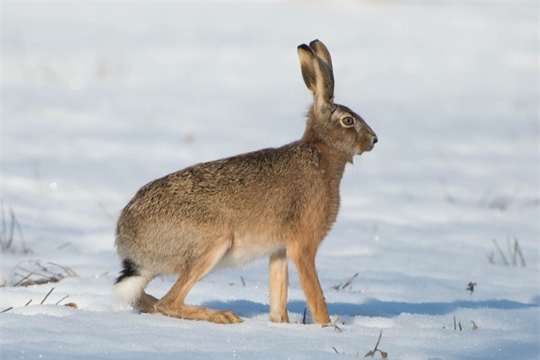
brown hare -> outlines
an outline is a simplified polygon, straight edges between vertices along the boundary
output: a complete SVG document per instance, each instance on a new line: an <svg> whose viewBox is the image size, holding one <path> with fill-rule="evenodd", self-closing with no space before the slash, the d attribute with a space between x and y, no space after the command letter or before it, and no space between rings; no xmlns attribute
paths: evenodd
<svg viewBox="0 0 540 360"><path fill-rule="evenodd" d="M232 312L189 306L184 303L185 297L196 282L212 271L226 267L237 267L269 255L270 321L287 323L288 259L294 263L314 322L322 324L329 323L328 311L315 267L317 249L335 221L340 203L339 188L345 166L354 156L373 149L377 136L361 117L348 108L334 103L334 83L332 61L326 46L317 39L308 44L297 46L303 80L313 96L313 103L308 113L306 129L301 139L278 148L265 149L224 159L195 165L153 181L142 187L121 212L116 231L116 245L123 269L114 286L115 293L119 299L143 312L160 313L177 318L209 321L222 324L239 323L242 319ZM145 292L146 285L156 277L164 274L179 274L178 279L172 288L159 300Z"/></svg>

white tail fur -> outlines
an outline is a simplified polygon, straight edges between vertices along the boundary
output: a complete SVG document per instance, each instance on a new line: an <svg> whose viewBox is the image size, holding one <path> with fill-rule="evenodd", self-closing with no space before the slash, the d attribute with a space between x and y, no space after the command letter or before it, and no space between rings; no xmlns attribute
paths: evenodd
<svg viewBox="0 0 540 360"><path fill-rule="evenodd" d="M137 302L144 290L149 281L145 277L141 276L132 276L123 279L114 285L113 290L115 297L121 302L127 305L131 306L135 306Z"/></svg>

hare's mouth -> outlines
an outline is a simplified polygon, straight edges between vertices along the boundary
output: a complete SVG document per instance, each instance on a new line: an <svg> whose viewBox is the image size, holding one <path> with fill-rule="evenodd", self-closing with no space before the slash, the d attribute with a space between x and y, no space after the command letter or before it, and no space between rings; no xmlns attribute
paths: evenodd
<svg viewBox="0 0 540 360"><path fill-rule="evenodd" d="M378 142L378 139L376 135L372 135L374 136L370 136L368 140L367 138L366 141L364 141L362 145L363 145L361 150L360 153L364 152L368 152L372 150L377 142Z"/></svg>
<svg viewBox="0 0 540 360"><path fill-rule="evenodd" d="M374 144L371 144L365 148L364 151L364 152L368 152L372 150L374 148Z"/></svg>
<svg viewBox="0 0 540 360"><path fill-rule="evenodd" d="M374 142L366 142L362 144L361 145L356 154L356 155L360 155L365 152L370 152L374 147Z"/></svg>

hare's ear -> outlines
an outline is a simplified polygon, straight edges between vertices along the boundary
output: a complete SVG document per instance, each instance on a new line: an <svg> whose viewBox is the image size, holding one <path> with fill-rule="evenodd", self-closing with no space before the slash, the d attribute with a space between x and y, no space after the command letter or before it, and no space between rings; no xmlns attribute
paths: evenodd
<svg viewBox="0 0 540 360"><path fill-rule="evenodd" d="M327 67L326 72L327 70L330 74L333 82L333 67L331 57L329 52L327 48L321 41L317 40L312 40L314 41L310 42L309 46L318 57L323 60L325 64Z"/></svg>
<svg viewBox="0 0 540 360"><path fill-rule="evenodd" d="M298 54L301 66L302 75L306 85L313 95L314 101L319 107L325 104L332 104L333 102L334 82L331 67L312 50L308 45L303 44L298 47Z"/></svg>

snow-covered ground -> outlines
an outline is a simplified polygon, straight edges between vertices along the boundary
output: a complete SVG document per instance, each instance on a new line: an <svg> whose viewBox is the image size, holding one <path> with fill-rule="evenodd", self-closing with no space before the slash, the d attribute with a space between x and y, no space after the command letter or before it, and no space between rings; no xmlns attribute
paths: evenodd
<svg viewBox="0 0 540 360"><path fill-rule="evenodd" d="M12 228L11 208L17 220L12 246L1 253L0 323L0 359L187 359L228 358L259 359L360 357L373 349L382 330L379 348L392 359L537 359L539 355L539 231L538 34L539 6L537 2L291 3L7 2L1 4L2 35L1 192L5 241ZM358 111L377 133L380 142L346 171L342 185L342 208L336 224L318 252L317 267L332 319L339 317L339 329L302 323L305 300L291 265L289 304L292 324L268 323L267 261L260 261L246 268L212 273L196 285L188 297L189 303L234 311L246 320L242 324L225 326L137 313L113 300L111 286L120 269L113 245L115 218L137 189L148 181L192 164L293 141L301 136L304 126L303 116L311 100L300 74L295 46L319 37L333 54L336 79L336 101ZM58 282L24 287L14 285L38 267L37 260L55 274L77 273ZM167 291L174 279L168 278L152 282L149 292L159 297ZM358 272L349 287L335 290ZM511 247L517 242L526 264ZM474 292L465 290L469 282L475 283Z"/></svg>

